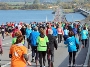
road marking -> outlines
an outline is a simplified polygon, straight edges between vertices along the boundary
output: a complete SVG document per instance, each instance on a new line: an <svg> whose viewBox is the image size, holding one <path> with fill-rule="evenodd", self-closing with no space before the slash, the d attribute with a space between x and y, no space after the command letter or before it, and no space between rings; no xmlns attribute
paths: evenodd
<svg viewBox="0 0 90 67"><path fill-rule="evenodd" d="M4 45L11 44L13 42L8 42L10 43L1 44Z"/></svg>
<svg viewBox="0 0 90 67"><path fill-rule="evenodd" d="M0 67L5 67L10 64L12 63L10 62L6 64Z"/></svg>
<svg viewBox="0 0 90 67"><path fill-rule="evenodd" d="M11 62L10 62L6 63L7 64L0 66L2 67L6 67L6 66L11 64ZM33 52L31 52L26 55L29 55Z"/></svg>

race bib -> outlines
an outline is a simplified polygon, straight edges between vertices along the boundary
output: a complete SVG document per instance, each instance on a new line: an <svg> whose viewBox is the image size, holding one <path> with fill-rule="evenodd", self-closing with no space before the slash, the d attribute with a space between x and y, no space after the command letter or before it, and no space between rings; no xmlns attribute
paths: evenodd
<svg viewBox="0 0 90 67"><path fill-rule="evenodd" d="M1 30L4 31L4 29Z"/></svg>
<svg viewBox="0 0 90 67"><path fill-rule="evenodd" d="M40 41L44 41L44 38L40 38Z"/></svg>

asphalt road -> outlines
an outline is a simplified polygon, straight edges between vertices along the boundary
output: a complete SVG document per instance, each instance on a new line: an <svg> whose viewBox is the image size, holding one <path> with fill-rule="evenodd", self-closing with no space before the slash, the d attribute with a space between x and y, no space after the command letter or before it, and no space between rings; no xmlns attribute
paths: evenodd
<svg viewBox="0 0 90 67"><path fill-rule="evenodd" d="M57 50L56 49L54 54L54 67L68 67L68 59L70 58L68 57L68 50L67 47L66 48L62 41L62 43L58 44L58 49ZM5 40L3 41L3 50L4 50L4 52L3 55L1 56L1 67L10 67L10 58L9 58L9 50L11 45L12 38L9 37L9 36L8 37L5 37ZM86 48L83 48L80 46L80 48L79 51L77 52L77 55L76 55L76 67L82 67L85 61L85 59L87 54L88 46ZM30 56L30 59L29 60L31 61L31 51L30 52L28 52L29 57ZM32 66L28 66L28 67L35 67L35 63L32 63ZM46 61L46 67L48 66ZM38 67L39 67L39 63L38 63ZM27 43L26 43L26 46L27 46ZM81 45L81 44L80 45Z"/></svg>

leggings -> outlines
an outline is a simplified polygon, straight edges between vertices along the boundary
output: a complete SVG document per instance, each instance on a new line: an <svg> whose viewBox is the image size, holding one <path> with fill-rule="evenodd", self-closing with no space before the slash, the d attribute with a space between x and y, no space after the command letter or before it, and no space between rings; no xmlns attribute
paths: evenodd
<svg viewBox="0 0 90 67"><path fill-rule="evenodd" d="M39 59L40 67L42 67L42 57L43 59L43 64L45 67L45 62L46 62L45 58L46 54L46 51L39 51Z"/></svg>
<svg viewBox="0 0 90 67"><path fill-rule="evenodd" d="M75 64L75 61L76 51L72 51L74 52L69 52L69 63L70 65L72 60L73 60L73 64Z"/></svg>
<svg viewBox="0 0 90 67"><path fill-rule="evenodd" d="M58 34L58 43L61 43L62 39L62 34Z"/></svg>
<svg viewBox="0 0 90 67"><path fill-rule="evenodd" d="M82 39L82 43L86 48L87 43L87 39Z"/></svg>

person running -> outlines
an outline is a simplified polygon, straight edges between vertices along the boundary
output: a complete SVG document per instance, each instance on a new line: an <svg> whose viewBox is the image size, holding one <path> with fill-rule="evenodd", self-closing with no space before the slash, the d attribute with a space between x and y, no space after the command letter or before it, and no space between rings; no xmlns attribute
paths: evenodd
<svg viewBox="0 0 90 67"><path fill-rule="evenodd" d="M31 42L32 52L32 61L30 62L34 62L34 58L35 56L35 60L37 66L38 55L37 48L37 42L36 44L37 38L40 34L38 31L38 29L39 28L35 27L33 32L31 32L29 39L30 44Z"/></svg>
<svg viewBox="0 0 90 67"><path fill-rule="evenodd" d="M12 37L15 37L15 32L20 32L22 34L20 30L19 30L17 26L16 26L12 33Z"/></svg>
<svg viewBox="0 0 90 67"><path fill-rule="evenodd" d="M53 28L52 26L53 34L52 34L57 40L58 32L55 25L54 26Z"/></svg>
<svg viewBox="0 0 90 67"><path fill-rule="evenodd" d="M22 35L21 32L17 31L16 33L15 31L15 35L12 39L12 45L16 43L16 41L17 37ZM21 43L24 44L24 41Z"/></svg>
<svg viewBox="0 0 90 67"><path fill-rule="evenodd" d="M45 32L43 28L40 28L40 36L38 36L37 41L37 50L39 54L39 59L40 67L42 67L42 57L43 59L43 63L44 67L45 67L46 60L45 59L46 54L48 45L49 43L48 37L46 36L44 32Z"/></svg>
<svg viewBox="0 0 90 67"><path fill-rule="evenodd" d="M86 27L83 27L83 29L80 34L81 34L82 44L83 44L83 48L87 46L87 42L88 36L88 30L87 32Z"/></svg>
<svg viewBox="0 0 90 67"><path fill-rule="evenodd" d="M67 27L65 27L64 32L64 37L63 35L64 38L64 42L68 37L69 29L68 31Z"/></svg>
<svg viewBox="0 0 90 67"><path fill-rule="evenodd" d="M46 35L48 35L48 30L52 30L51 25L49 23L46 30Z"/></svg>
<svg viewBox="0 0 90 67"><path fill-rule="evenodd" d="M26 29L25 27L24 24L20 30L22 34L24 37L24 45L25 43L25 37L26 31L25 33Z"/></svg>
<svg viewBox="0 0 90 67"><path fill-rule="evenodd" d="M2 38L0 36L0 54L2 55L3 54L2 43ZM1 58L0 57L0 59L1 59Z"/></svg>
<svg viewBox="0 0 90 67"><path fill-rule="evenodd" d="M58 43L61 43L63 34L64 34L63 29L62 30L61 26L58 26L57 30L58 32Z"/></svg>
<svg viewBox="0 0 90 67"><path fill-rule="evenodd" d="M28 44L28 52L30 48L29 38L31 31L32 33L31 26L29 25L27 25L26 32L26 36Z"/></svg>
<svg viewBox="0 0 90 67"><path fill-rule="evenodd" d="M0 35L0 67L1 67L1 60L2 58L1 57L3 53L2 43L2 39Z"/></svg>
<svg viewBox="0 0 90 67"><path fill-rule="evenodd" d="M11 58L11 67L26 67L27 66L26 63L27 61L28 65L32 65L31 64L28 60L27 53L27 48L24 46L23 46L22 42L24 38L22 37L24 36L21 36L17 37L16 43L10 47L9 58Z"/></svg>
<svg viewBox="0 0 90 67"><path fill-rule="evenodd" d="M65 45L66 43L68 47L69 57L69 67L71 67L71 63L73 59L73 67L75 67L75 59L76 53L78 49L77 46L79 45L79 41L75 36L74 38L74 34L73 31L69 31L69 36L64 43Z"/></svg>
<svg viewBox="0 0 90 67"><path fill-rule="evenodd" d="M5 24L1 25L1 33L4 41L4 37L5 29L4 25Z"/></svg>
<svg viewBox="0 0 90 67"><path fill-rule="evenodd" d="M54 31L50 30L48 32L47 38L48 36L49 42L47 53L48 65L48 67L52 67L53 67L54 57L54 46L57 51L57 49L58 45L56 39L52 34L54 33L52 32ZM51 59L50 57L51 55ZM51 63L50 64L50 62L51 62ZM51 66L51 65L52 65L53 66Z"/></svg>
<svg viewBox="0 0 90 67"><path fill-rule="evenodd" d="M74 24L72 30L74 32L74 36L78 37L77 36L77 29L76 24Z"/></svg>

